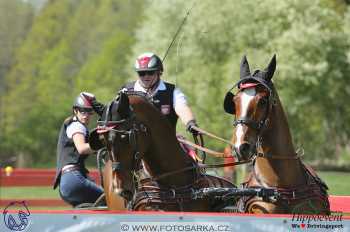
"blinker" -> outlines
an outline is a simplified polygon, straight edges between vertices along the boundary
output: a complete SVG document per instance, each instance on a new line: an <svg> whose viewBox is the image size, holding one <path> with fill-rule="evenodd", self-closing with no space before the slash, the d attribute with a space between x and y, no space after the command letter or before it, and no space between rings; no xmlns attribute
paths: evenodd
<svg viewBox="0 0 350 232"><path fill-rule="evenodd" d="M89 143L91 148L94 150L98 150L106 146L102 143L102 142L100 138L100 136L96 127L90 134L88 138L88 143Z"/></svg>
<svg viewBox="0 0 350 232"><path fill-rule="evenodd" d="M235 105L233 99L234 98L234 94L233 93L229 91L230 92L227 92L225 97L224 100L224 108L225 112L226 112L230 114L234 114L235 112Z"/></svg>

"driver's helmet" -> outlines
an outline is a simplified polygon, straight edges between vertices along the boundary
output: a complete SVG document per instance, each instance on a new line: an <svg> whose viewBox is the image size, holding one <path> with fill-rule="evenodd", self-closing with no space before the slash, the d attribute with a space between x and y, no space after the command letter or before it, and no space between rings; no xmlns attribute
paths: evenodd
<svg viewBox="0 0 350 232"><path fill-rule="evenodd" d="M135 70L136 72L145 71L158 71L162 72L163 70L163 65L161 60L158 56L153 53L151 53L147 52L149 53L144 53L137 57L135 64Z"/></svg>
<svg viewBox="0 0 350 232"><path fill-rule="evenodd" d="M93 109L91 104L89 100L85 97L83 93L80 93L76 98L73 104L73 108L83 109L85 110L92 111Z"/></svg>

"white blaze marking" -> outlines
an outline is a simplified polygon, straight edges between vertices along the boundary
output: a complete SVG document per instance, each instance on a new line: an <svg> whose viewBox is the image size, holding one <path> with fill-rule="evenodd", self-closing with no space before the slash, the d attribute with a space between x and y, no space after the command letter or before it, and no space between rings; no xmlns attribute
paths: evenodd
<svg viewBox="0 0 350 232"><path fill-rule="evenodd" d="M247 89L246 89L242 92L240 100L241 100L241 115L238 116L240 117L244 117L246 116L248 112L248 108L249 104L256 94L255 88L249 88ZM236 141L235 146L238 150L238 148L241 143L241 139L243 136L244 135L243 126L242 124L238 124L236 128Z"/></svg>

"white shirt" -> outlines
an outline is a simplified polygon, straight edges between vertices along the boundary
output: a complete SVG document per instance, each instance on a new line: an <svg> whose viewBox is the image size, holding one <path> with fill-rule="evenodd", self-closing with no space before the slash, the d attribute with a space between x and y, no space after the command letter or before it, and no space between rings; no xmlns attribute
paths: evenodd
<svg viewBox="0 0 350 232"><path fill-rule="evenodd" d="M66 129L67 138L72 139L73 135L77 133L80 133L84 135L84 137L86 136L88 132L86 127L80 122L78 121L73 121Z"/></svg>
<svg viewBox="0 0 350 232"><path fill-rule="evenodd" d="M173 94L173 107L175 110L175 107L183 105L187 105L187 101L186 97L182 91L176 87L175 88ZM140 91L146 93L147 93L147 90L141 86L140 81L141 80L137 80L134 85L134 91ZM158 85L154 92L153 91L154 95L157 91L164 91L166 90L166 86L163 80L160 80Z"/></svg>

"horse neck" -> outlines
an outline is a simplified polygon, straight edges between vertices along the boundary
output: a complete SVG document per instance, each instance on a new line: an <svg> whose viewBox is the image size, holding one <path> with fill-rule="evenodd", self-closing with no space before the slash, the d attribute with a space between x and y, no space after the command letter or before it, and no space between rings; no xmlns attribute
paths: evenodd
<svg viewBox="0 0 350 232"><path fill-rule="evenodd" d="M262 151L267 157L258 157L255 164L255 170L268 185L273 186L294 186L305 183L304 176L302 170L300 159L293 159L296 155L287 119L279 98L276 93L276 103L271 110L267 127L262 134Z"/></svg>
<svg viewBox="0 0 350 232"><path fill-rule="evenodd" d="M151 137L150 142L143 158L150 170L152 176L159 176L163 174L180 170L193 165L195 163L191 159L183 150L180 146L176 136L175 130L171 126L155 107L143 99L130 99L130 103L132 104L137 119L146 125L148 132L147 136ZM168 184L166 185L180 186L189 184L193 179L193 171L187 171L185 172L177 173L176 176L172 175L171 176L162 178L159 182Z"/></svg>
<svg viewBox="0 0 350 232"><path fill-rule="evenodd" d="M285 112L277 95L276 96L276 104L272 108L268 120L267 128L262 132L263 146L264 153L268 153L275 156L295 156L295 151L290 131Z"/></svg>

